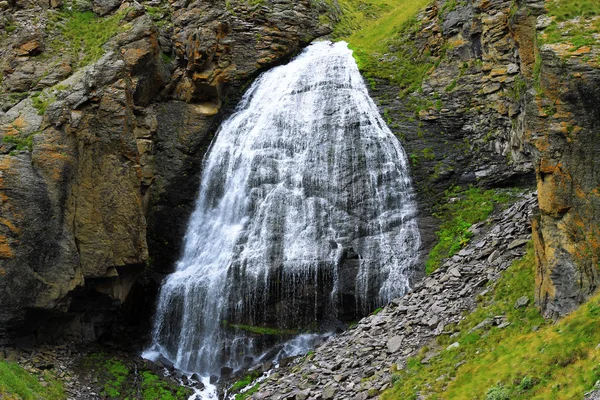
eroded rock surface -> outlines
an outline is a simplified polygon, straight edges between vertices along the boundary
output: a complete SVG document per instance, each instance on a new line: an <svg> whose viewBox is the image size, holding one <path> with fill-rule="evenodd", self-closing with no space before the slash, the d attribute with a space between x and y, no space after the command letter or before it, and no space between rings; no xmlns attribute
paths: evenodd
<svg viewBox="0 0 600 400"><path fill-rule="evenodd" d="M599 131L600 121L600 45L576 48L567 43L543 45L538 53L539 65L537 72L538 89L530 93L532 101L528 103L527 134L536 149L535 162L541 214L534 224L534 235L538 264L536 299L546 315L554 318L565 315L573 310L598 288L598 267L600 259L600 172L598 158L600 151Z"/></svg>
<svg viewBox="0 0 600 400"><path fill-rule="evenodd" d="M309 1L280 0L256 4L243 1L220 2L184 1L143 3L106 0L74 5L58 1L9 3L0 12L0 24L7 34L0 37L0 210L0 340L19 338L22 344L69 339L91 341L103 334L115 308L130 298L129 311L150 310L149 304L138 304L147 288L138 288L129 296L137 276L148 265L163 273L172 268L198 186L201 161L219 121L231 110L244 85L262 70L285 60L314 38L329 32L319 24L318 12ZM100 50L81 32L83 47L77 48L68 35L81 20L92 28L99 20L105 32L115 32Z"/></svg>

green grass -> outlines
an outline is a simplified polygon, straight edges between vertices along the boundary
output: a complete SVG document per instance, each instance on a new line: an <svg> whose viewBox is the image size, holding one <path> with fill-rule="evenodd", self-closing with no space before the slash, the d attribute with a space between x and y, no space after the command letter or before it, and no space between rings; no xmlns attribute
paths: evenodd
<svg viewBox="0 0 600 400"><path fill-rule="evenodd" d="M249 385L256 379L261 375L258 371L254 371L243 378L235 382L232 386L228 391L228 393L235 393L248 386Z"/></svg>
<svg viewBox="0 0 600 400"><path fill-rule="evenodd" d="M55 27L61 35L50 45L53 49L70 55L75 60L77 67L83 67L101 58L104 53L103 45L123 28L121 21L125 12L121 11L113 15L106 17L100 17L90 11L64 10L53 14L51 27Z"/></svg>
<svg viewBox="0 0 600 400"><path fill-rule="evenodd" d="M106 374L109 377L104 384L103 391L103 395L104 395L110 398L120 398L123 391L123 387L130 373L129 369L121 362L115 359L104 360L103 366Z"/></svg>
<svg viewBox="0 0 600 400"><path fill-rule="evenodd" d="M63 386L50 372L46 371L39 375L30 374L17 364L12 362L0 361L0 398L4 400L58 400L66 398ZM46 382L45 386L41 382Z"/></svg>
<svg viewBox="0 0 600 400"><path fill-rule="evenodd" d="M511 191L503 190L485 190L474 187L462 191L457 186L446 191L446 201L435 214L441 221L440 229L436 234L438 238L438 242L432 250L426 263L426 273L431 273L439 267L443 259L451 257L460 251L469 242L472 234L468 229L474 224L485 220L497 206L507 203L511 198Z"/></svg>
<svg viewBox="0 0 600 400"><path fill-rule="evenodd" d="M252 388L245 392L244 393L236 394L235 399L236 400L244 400L251 396L252 395L258 392L259 388L260 388L260 384L256 384L256 385L252 387Z"/></svg>
<svg viewBox="0 0 600 400"><path fill-rule="evenodd" d="M15 150L19 151L26 150L31 152L33 148L33 136L40 132L34 132L24 138L13 136L5 135L2 142L9 144L13 144L16 146Z"/></svg>
<svg viewBox="0 0 600 400"><path fill-rule="evenodd" d="M90 374L97 378L102 389L101 394L104 398L113 400L130 399L155 400L181 400L186 399L192 394L190 389L173 384L161 378L157 375L147 370L141 370L136 373L133 369L129 367L121 360L114 357L110 357L103 353L95 353L87 356L83 361L83 368L89 370Z"/></svg>
<svg viewBox="0 0 600 400"><path fill-rule="evenodd" d="M38 111L38 115L44 115L48 107L53 104L56 100L55 96L48 95L47 93L42 92L32 96L32 104L34 108Z"/></svg>
<svg viewBox="0 0 600 400"><path fill-rule="evenodd" d="M569 20L578 17L590 18L591 17L600 16L600 4L595 0L549 0L546 4L549 14L556 17L556 20L560 22Z"/></svg>
<svg viewBox="0 0 600 400"><path fill-rule="evenodd" d="M383 396L382 400L397 399L415 399L418 393L425 399L543 399L567 400L572 399L582 399L585 392L591 389L600 377L600 351L595 349L600 341L600 295L596 295L574 313L555 324L547 323L532 302L535 279L534 252L530 244L526 256L511 266L503 275L492 292L480 300L478 308L457 326L448 328L447 333L454 332L457 336L442 335L439 340L441 352L427 364L421 364L420 358L410 359L409 366L395 377L395 386ZM502 330L496 327L470 332L480 321L502 314L511 324ZM520 296L529 296L530 302L527 307L515 309L513 304ZM447 343L460 342L460 348L446 351Z"/></svg>
<svg viewBox="0 0 600 400"><path fill-rule="evenodd" d="M190 396L189 389L182 387L177 388L175 392L173 392L174 389L169 384L162 380L156 375L145 370L142 374L142 392L143 400L167 400L186 399Z"/></svg>
<svg viewBox="0 0 600 400"><path fill-rule="evenodd" d="M595 0L551 0L546 3L548 15L554 17L554 22L539 36L540 44L551 44L569 42L572 46L572 50L578 49L584 46L589 46L598 45L598 39L594 38L594 34L600 34L600 3ZM561 22L563 27L558 27Z"/></svg>
<svg viewBox="0 0 600 400"><path fill-rule="evenodd" d="M259 335L285 336L294 335L298 334L298 330L288 329L284 329L286 330L272 328L256 326L240 324L231 324L227 321L223 321L223 326L230 327L236 329L241 330Z"/></svg>
<svg viewBox="0 0 600 400"><path fill-rule="evenodd" d="M417 15L431 0L402 0L398 1L384 0L372 0L368 1L354 0L339 0L340 7L343 13L339 22L335 24L333 37L347 41L354 52L354 56L361 71L370 82L374 85L374 78L385 79L397 85L403 95L419 89L426 74L439 59L428 54L420 55L410 40L410 35L420 28L416 20Z"/></svg>

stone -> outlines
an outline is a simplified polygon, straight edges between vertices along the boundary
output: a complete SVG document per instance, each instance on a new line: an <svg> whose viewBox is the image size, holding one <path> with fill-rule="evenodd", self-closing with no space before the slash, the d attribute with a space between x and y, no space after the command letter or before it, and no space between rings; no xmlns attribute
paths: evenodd
<svg viewBox="0 0 600 400"><path fill-rule="evenodd" d="M392 337L388 339L386 345L388 352L393 353L397 352L401 347L404 339L402 336L397 336Z"/></svg>
<svg viewBox="0 0 600 400"><path fill-rule="evenodd" d="M523 296L516 300L514 307L515 309L520 308L526 307L529 303L529 301L530 301L528 296Z"/></svg>
<svg viewBox="0 0 600 400"><path fill-rule="evenodd" d="M511 75L519 73L520 70L517 64L512 63L507 66L507 73Z"/></svg>
<svg viewBox="0 0 600 400"><path fill-rule="evenodd" d="M460 344L457 342L455 342L453 343L448 346L447 346L446 350L448 351L456 349L460 347Z"/></svg>
<svg viewBox="0 0 600 400"><path fill-rule="evenodd" d="M92 8L94 12L102 16L107 14L115 9L121 5L122 0L92 0Z"/></svg>
<svg viewBox="0 0 600 400"><path fill-rule="evenodd" d="M323 390L322 396L323 400L334 399L336 394L338 390L337 385L331 384L326 386L325 386Z"/></svg>
<svg viewBox="0 0 600 400"><path fill-rule="evenodd" d="M507 247L508 251L513 249L524 245L528 243L529 243L530 240L528 239L519 239L512 241Z"/></svg>
<svg viewBox="0 0 600 400"><path fill-rule="evenodd" d="M456 266L448 271L448 273L455 277L461 278L461 274L458 268Z"/></svg>
<svg viewBox="0 0 600 400"><path fill-rule="evenodd" d="M471 329L470 332L472 332L486 328L492 325L493 324L493 320L489 318L487 318L481 322Z"/></svg>
<svg viewBox="0 0 600 400"><path fill-rule="evenodd" d="M296 392L295 396L295 400L305 400L309 397L310 393L310 389L306 389L304 390L303 390Z"/></svg>

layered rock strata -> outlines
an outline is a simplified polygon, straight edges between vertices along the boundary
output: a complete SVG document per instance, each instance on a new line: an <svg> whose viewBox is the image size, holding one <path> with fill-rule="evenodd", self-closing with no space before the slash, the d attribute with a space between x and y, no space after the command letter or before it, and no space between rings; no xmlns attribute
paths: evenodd
<svg viewBox="0 0 600 400"><path fill-rule="evenodd" d="M600 153L600 49L597 33L588 33L596 38L596 45L576 47L572 45L568 36L559 43L543 44L547 36L544 30L548 23L549 17L543 14L537 18L539 48L535 47L537 60L532 71L532 87L528 104L526 124L528 141L535 146L535 163L539 196L540 214L534 224L534 235L538 265L536 296L537 301L547 317L557 318L571 312L594 292L598 286L600 255L600 165L597 158ZM581 19L576 22L583 25L599 22L597 16L595 20Z"/></svg>

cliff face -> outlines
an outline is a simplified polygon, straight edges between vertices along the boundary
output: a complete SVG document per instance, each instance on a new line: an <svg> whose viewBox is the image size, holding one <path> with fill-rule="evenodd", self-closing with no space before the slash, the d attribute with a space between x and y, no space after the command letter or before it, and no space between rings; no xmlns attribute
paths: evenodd
<svg viewBox="0 0 600 400"><path fill-rule="evenodd" d="M597 5L596 12L578 17L579 9L567 2L475 0L466 2L436 1L420 13L412 29L403 29L403 38L390 46L389 53L379 55L382 63L392 63L399 46L412 47L413 62L432 63L417 92L397 96L399 85L379 79L372 92L380 103L382 111L412 159L412 173L419 192L425 248L434 241L435 222L430 216L430 206L436 203L445 189L454 184L470 184L488 187L527 185L537 183L540 213L533 222L538 268L536 289L538 304L547 316L555 317L565 315L587 298L597 288L599 251L598 234L598 166L595 160L600 143L598 138L599 62Z"/></svg>
<svg viewBox="0 0 600 400"><path fill-rule="evenodd" d="M196 197L203 156L221 119L230 112L243 88L259 72L287 59L309 41L330 31L319 23L319 16L332 2L278 0L270 1L182 1L129 3L118 0L97 0L72 2L31 0L0 2L0 217L0 338L20 338L26 342L61 339L92 340L101 335L113 311L127 299L132 310L148 297L135 282L142 271L168 272L179 255L186 223ZM457 184L491 187L529 185L537 178L540 213L534 224L538 271L537 300L548 316L565 315L597 287L599 178L595 162L598 147L600 77L597 16L574 20L549 13L543 1L478 0L461 2L439 0L423 10L414 25L378 60L384 66L406 48L414 63L431 63L418 92L398 94L401 88L378 77L372 91L388 123L400 139L409 155L423 213L420 223L425 251L435 242L432 208L447 187ZM572 32L557 37L557 28ZM584 29L584 39L572 35Z"/></svg>
<svg viewBox="0 0 600 400"><path fill-rule="evenodd" d="M0 67L2 71L0 133L0 339L12 337L28 343L60 339L93 340L102 334L107 321L101 310L111 311L126 300L138 275L148 264L160 272L171 269L197 192L201 159L221 118L229 111L242 86L261 70L280 62L316 37L328 33L318 25L318 13L308 1L280 1L268 3L184 1L147 5L117 1L97 1L66 4L36 1L3 4L0 19L6 33L0 39ZM98 43L92 35L105 36L106 44Z"/></svg>
<svg viewBox="0 0 600 400"><path fill-rule="evenodd" d="M570 312L595 291L598 285L598 272L600 256L600 193L600 172L598 158L600 147L600 66L598 34L590 28L599 21L598 17L561 21L551 10L549 15L542 14L537 20L538 36L537 62L532 72L534 83L527 112L527 137L537 150L535 158L540 215L534 222L534 236L538 265L536 300L548 318L562 316ZM583 27L585 36L593 41L588 45L574 45L578 39L572 36L575 28L574 23ZM559 41L552 40L552 31L558 27L568 32Z"/></svg>
<svg viewBox="0 0 600 400"><path fill-rule="evenodd" d="M412 57L404 63L429 65L419 89L411 93L403 92L397 83L377 78L371 92L379 103L382 112L409 155L413 179L417 188L421 218L420 224L425 259L436 240L437 220L432 216L440 202L446 201L444 191L454 185L486 187L533 187L535 183L532 149L525 136L525 116L527 83L527 65L535 59L528 51L522 51L519 42L528 40L532 33L523 23L531 21L516 21L516 5L511 0L483 1L476 0L467 2L435 1L421 12L410 28L402 30L403 39L389 45L389 54L379 55L383 63L389 62L394 69L393 58L408 54Z"/></svg>

